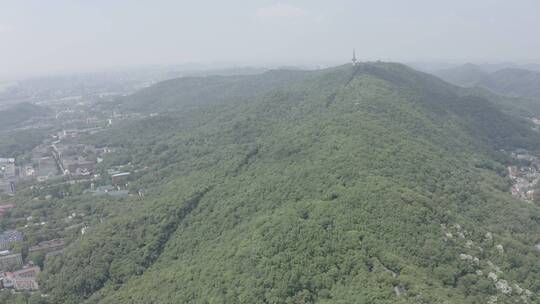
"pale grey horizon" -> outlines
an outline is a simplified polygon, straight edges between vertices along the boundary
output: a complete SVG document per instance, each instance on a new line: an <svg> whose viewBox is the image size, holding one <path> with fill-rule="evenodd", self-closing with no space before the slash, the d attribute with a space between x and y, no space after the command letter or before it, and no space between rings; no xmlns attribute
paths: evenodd
<svg viewBox="0 0 540 304"><path fill-rule="evenodd" d="M90 71L118 67L196 63L216 63L243 66L300 65L335 64L348 61L353 46L360 60L379 60L405 62L492 62L540 63L540 26L540 1L530 0L505 1L501 0L452 1L400 0L364 1L340 0L330 1L316 0L252 1L242 0L220 1L186 1L158 0L154 1L102 0L87 1L81 0L22 1L2 0L0 7L0 79L65 72Z"/></svg>

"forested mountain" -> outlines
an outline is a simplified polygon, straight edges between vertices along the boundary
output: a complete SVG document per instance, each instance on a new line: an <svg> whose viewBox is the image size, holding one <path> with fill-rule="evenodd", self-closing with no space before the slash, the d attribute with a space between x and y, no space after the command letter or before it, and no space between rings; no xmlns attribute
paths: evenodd
<svg viewBox="0 0 540 304"><path fill-rule="evenodd" d="M506 68L493 71L489 71L479 66L471 64L465 64L465 65L450 69L443 70L435 72L436 75L449 82L457 85L469 87L472 86L480 86L501 94L518 97L532 98L540 100L540 72L517 68Z"/></svg>
<svg viewBox="0 0 540 304"><path fill-rule="evenodd" d="M454 68L437 71L433 74L449 82L460 86L469 87L477 87L476 91L482 96L487 98L501 106L508 112L522 116L536 116L540 115L540 72L536 71L513 67L505 67L502 64L500 70L495 66L467 64ZM492 95L489 91L496 93Z"/></svg>
<svg viewBox="0 0 540 304"><path fill-rule="evenodd" d="M444 80L457 85L467 87L474 86L481 82L485 79L488 78L490 73L481 67L480 66L468 63L461 66L456 67L437 71L434 74L438 76Z"/></svg>
<svg viewBox="0 0 540 304"><path fill-rule="evenodd" d="M130 187L146 189L146 195L112 202L114 209L103 216L103 223L94 226L66 249L63 257L49 260L40 279L52 303L485 303L497 297L497 303L537 303L540 290L540 254L533 246L540 242L540 206L511 198L506 171L508 152L519 147L540 153L540 136L525 122L501 112L498 107L476 93L456 87L437 78L395 63L366 63L316 71L272 71L260 75L177 79L163 82L119 101L120 108L161 114L114 128L111 132L90 138L91 143L116 147L124 154L115 156L137 167L136 176ZM87 212L99 212L89 200Z"/></svg>
<svg viewBox="0 0 540 304"><path fill-rule="evenodd" d="M34 118L41 117L51 114L51 110L45 107L29 103L24 102L11 105L0 109L0 129L5 128L12 127L20 124Z"/></svg>
<svg viewBox="0 0 540 304"><path fill-rule="evenodd" d="M216 105L241 99L245 100L271 90L276 89L296 83L306 78L309 74L304 71L281 71L277 70L268 72L261 74L251 75L212 76L204 77L186 77L164 81L120 100L120 109L125 110L148 112L166 112L175 111L182 109L212 105Z"/></svg>
<svg viewBox="0 0 540 304"><path fill-rule="evenodd" d="M540 100L540 72L536 72L520 69L502 69L491 74L486 78L477 84L491 89L496 92L502 93L507 95L532 98Z"/></svg>

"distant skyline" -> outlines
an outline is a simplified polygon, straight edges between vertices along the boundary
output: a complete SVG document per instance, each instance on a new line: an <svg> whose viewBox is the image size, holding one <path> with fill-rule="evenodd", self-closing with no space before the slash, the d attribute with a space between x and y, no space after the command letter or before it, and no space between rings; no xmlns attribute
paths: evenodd
<svg viewBox="0 0 540 304"><path fill-rule="evenodd" d="M347 0L250 1L246 0L215 1L201 0L197 1L59 0L0 0L0 80L61 73L85 72L133 66L197 63L245 66L307 65L344 63L350 61L353 47L359 60L382 60L404 62L484 63L492 62L540 63L540 1L532 0L506 1L502 0L448 1L410 0L355 1Z"/></svg>

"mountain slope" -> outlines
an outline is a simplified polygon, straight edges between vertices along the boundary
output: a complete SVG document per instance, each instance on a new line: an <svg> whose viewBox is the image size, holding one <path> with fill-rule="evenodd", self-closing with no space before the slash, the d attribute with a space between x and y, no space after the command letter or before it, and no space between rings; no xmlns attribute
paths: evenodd
<svg viewBox="0 0 540 304"><path fill-rule="evenodd" d="M478 82L477 85L492 89L493 91L512 96L540 99L540 73L521 69L504 69L495 72Z"/></svg>
<svg viewBox="0 0 540 304"><path fill-rule="evenodd" d="M484 99L466 95L456 87L398 64L368 63L306 73L301 80L254 94L249 89L250 81L223 85L243 98L217 101L208 96L208 104L215 105L152 118L120 129L93 141L129 149L131 162L149 169L132 184L135 189L142 186L150 190L144 200L128 199L126 211L111 216L101 225L95 227L67 249L64 258L50 261L41 280L55 303L447 303L479 303L496 295L501 303L514 301L520 294L503 295L487 275L496 266L501 269L500 278L532 291L526 301L535 301L540 288L539 257L532 246L540 234L540 208L509 197L501 148L522 147L538 151L539 138L526 124L504 114ZM181 94L162 99L149 95L147 100L136 98L138 106L153 102L149 108L174 107L181 110L199 94L215 94L213 80L199 79L188 96ZM503 244L506 253L500 254L496 245ZM287 80L287 71L279 73Z"/></svg>
<svg viewBox="0 0 540 304"><path fill-rule="evenodd" d="M119 101L121 110L148 112L163 112L176 111L186 107L190 108L203 106L211 104L214 105L234 101L239 98L244 99L275 89L282 87L301 81L309 74L304 71L270 71L262 74L256 75L211 76L207 77L185 77L164 81L138 92Z"/></svg>
<svg viewBox="0 0 540 304"><path fill-rule="evenodd" d="M460 86L469 87L477 87L477 93L481 96L486 97L505 109L506 112L523 117L529 117L532 115L540 115L540 72L516 68L504 68L493 71L485 67L469 64L454 68L438 71L433 74L449 82ZM495 93L491 94L488 90ZM502 94L498 97L496 94Z"/></svg>
<svg viewBox="0 0 540 304"><path fill-rule="evenodd" d="M16 103L18 104L11 105L3 109L0 109L0 128L7 128L15 126L34 118L44 117L51 114L51 110L48 108L29 103Z"/></svg>
<svg viewBox="0 0 540 304"><path fill-rule="evenodd" d="M469 87L474 86L488 77L489 77L489 72L486 71L479 66L470 63L464 65L453 68L436 71L435 75L451 83L461 86Z"/></svg>

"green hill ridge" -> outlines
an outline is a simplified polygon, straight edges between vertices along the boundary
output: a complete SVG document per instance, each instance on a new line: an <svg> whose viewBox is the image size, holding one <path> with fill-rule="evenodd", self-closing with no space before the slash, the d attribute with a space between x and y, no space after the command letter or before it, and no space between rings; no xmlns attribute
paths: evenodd
<svg viewBox="0 0 540 304"><path fill-rule="evenodd" d="M144 199L132 197L115 203L117 209L66 249L64 257L48 262L41 279L52 303L485 303L497 296L498 303L537 302L540 289L540 253L533 248L540 240L540 207L511 198L505 167L509 159L506 151L519 148L540 152L540 138L527 123L504 113L487 99L396 63L364 63L314 71L272 71L260 75L177 79L160 83L118 102L123 109L161 113L155 117L117 127L108 134L90 139L95 143L123 148L130 162L141 169L131 187L148 189ZM502 281L513 289L510 293L501 288Z"/></svg>

